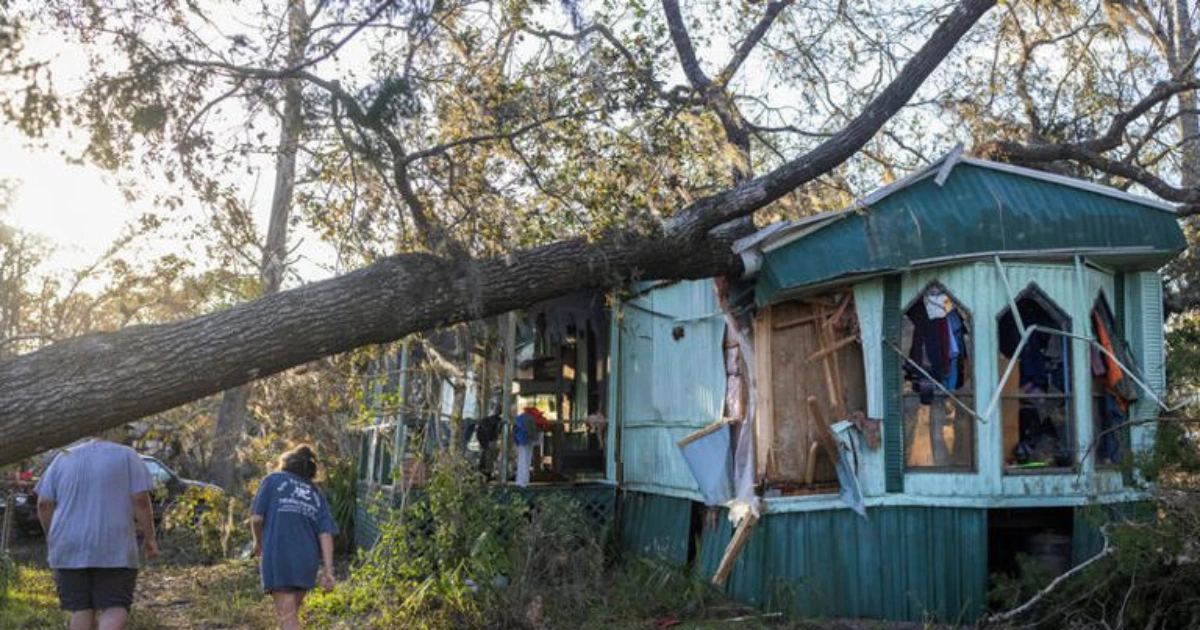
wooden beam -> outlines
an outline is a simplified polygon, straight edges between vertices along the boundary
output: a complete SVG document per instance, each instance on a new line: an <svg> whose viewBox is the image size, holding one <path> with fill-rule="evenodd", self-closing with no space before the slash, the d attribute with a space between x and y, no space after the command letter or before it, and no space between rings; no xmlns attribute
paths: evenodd
<svg viewBox="0 0 1200 630"><path fill-rule="evenodd" d="M818 317L815 313L810 313L805 315L779 320L772 326L773 330L781 330L797 326L818 323Z"/></svg>
<svg viewBox="0 0 1200 630"><path fill-rule="evenodd" d="M755 371L756 388L753 394L756 398L756 417L747 419L753 422L753 426L756 456L756 477L760 480L775 472L772 457L772 452L774 421L772 362L773 307L768 306L755 318L753 341L754 347L753 366L746 366Z"/></svg>
<svg viewBox="0 0 1200 630"><path fill-rule="evenodd" d="M858 336L852 336L836 341L830 346L822 348L812 354L808 358L809 362L824 358L836 352L842 348L860 340Z"/></svg>
<svg viewBox="0 0 1200 630"><path fill-rule="evenodd" d="M810 445L806 462L806 469L804 482L806 486L812 486L815 480L817 450L821 447L819 441L813 441Z"/></svg>
<svg viewBox="0 0 1200 630"><path fill-rule="evenodd" d="M825 419L818 400L815 396L810 395L807 399L814 424L817 429L817 438L834 464L840 460L840 456L835 439Z"/></svg>
<svg viewBox="0 0 1200 630"><path fill-rule="evenodd" d="M693 442L719 430L728 424L726 420L723 419L712 423L686 436L678 441L677 445L681 448L685 447Z"/></svg>
<svg viewBox="0 0 1200 630"><path fill-rule="evenodd" d="M748 541L751 533L760 518L752 513L748 513L736 529L712 579L712 584L718 587L723 587L726 583L736 560L740 555Z"/></svg>

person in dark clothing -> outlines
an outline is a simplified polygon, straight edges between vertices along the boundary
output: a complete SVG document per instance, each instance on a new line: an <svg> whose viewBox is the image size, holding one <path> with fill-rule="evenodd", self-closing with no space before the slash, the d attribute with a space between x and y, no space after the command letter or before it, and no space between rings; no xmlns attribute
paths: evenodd
<svg viewBox="0 0 1200 630"><path fill-rule="evenodd" d="M338 533L328 503L312 482L317 472L317 460L311 446L301 445L283 454L279 461L279 470L267 476L261 483L252 507L251 525L255 555L262 557L261 568L263 589L272 596L277 619L282 630L300 629L299 610L304 597L316 584L317 573L320 567L320 586L325 590L333 589L333 536Z"/></svg>
<svg viewBox="0 0 1200 630"><path fill-rule="evenodd" d="M476 438L480 446L480 453L479 470L488 481L494 478L494 465L496 457L497 445L502 421L500 414L494 414L479 420L476 429Z"/></svg>

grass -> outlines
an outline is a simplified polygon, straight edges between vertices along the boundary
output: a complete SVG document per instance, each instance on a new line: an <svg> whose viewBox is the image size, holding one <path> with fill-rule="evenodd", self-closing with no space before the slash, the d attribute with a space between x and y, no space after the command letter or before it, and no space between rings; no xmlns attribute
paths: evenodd
<svg viewBox="0 0 1200 630"><path fill-rule="evenodd" d="M127 630L215 630L219 628L236 628L250 630L266 630L275 627L270 604L261 593L255 566L245 562L229 562L211 566L151 566L140 574L137 597ZM66 626L68 615L60 610L50 570L23 563L18 568L20 578L6 601L0 604L0 628L16 630L58 630Z"/></svg>
<svg viewBox="0 0 1200 630"><path fill-rule="evenodd" d="M586 605L540 619L524 618L517 624L529 627L576 627L585 630L641 630L664 627L693 630L813 630L817 629L866 630L922 627L918 624L893 624L879 621L821 622L780 619L731 603L702 581L678 569L647 561L631 559L611 568L599 588ZM232 560L214 564L156 563L143 570L139 577L137 595L128 630L215 630L219 629L264 630L275 628L271 604L261 592L256 564L248 560ZM0 603L0 628L7 630L62 629L68 616L60 610L50 571L29 560L18 564L19 580L5 602ZM371 620L346 614L336 616L313 628L375 628Z"/></svg>

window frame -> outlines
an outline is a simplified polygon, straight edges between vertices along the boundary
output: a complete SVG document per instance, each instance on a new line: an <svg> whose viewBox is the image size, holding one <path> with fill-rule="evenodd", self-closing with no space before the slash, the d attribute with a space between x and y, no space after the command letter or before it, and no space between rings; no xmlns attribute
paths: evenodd
<svg viewBox="0 0 1200 630"><path fill-rule="evenodd" d="M1078 421L1077 399L1081 385L1075 382L1072 363L1074 324L1070 311L1062 306L1035 282L1030 282L1020 292L1009 298L995 316L994 357L997 363L997 377L1003 377L1004 371L1000 369L1000 360L1006 356L1001 349L1001 338L1004 318L1016 308L1018 313L1013 313L1013 326L1017 328L1019 346L1020 330L1017 323L1021 300L1033 299L1037 306L1051 315L1060 318L1059 328L1053 329L1065 334L1046 333L1049 337L1060 340L1067 340L1064 357L1070 357L1063 367L1063 381L1068 390L1059 395L1040 394L1036 396L1025 394L1005 395L1001 392L1006 386L1006 380L999 380L995 387L1001 391L998 397L997 419L1000 424L1000 439L998 445L1001 477L1039 476L1077 473L1082 469L1078 450L1080 426ZM1003 401L1010 400L1024 401L1035 398L1062 399L1064 407L1063 417L1068 439L1066 450L1071 456L1071 464L1064 466L1048 466L1025 469L1019 469L1009 464L1009 454L1005 442L1006 419L1003 412ZM1027 331L1033 325L1021 321ZM1021 442L1018 416L1018 436L1017 445ZM1019 357L1010 357L1008 362L1019 361ZM1014 371L1009 373L1010 379L1017 375Z"/></svg>
<svg viewBox="0 0 1200 630"><path fill-rule="evenodd" d="M936 288L953 302L956 309L965 314L969 348L968 357L972 364L971 372L968 380L970 389L961 395L956 392L952 399L939 389L935 389L935 404L950 403L969 416L963 421L970 423L970 465L945 465L913 466L909 464L910 439L906 409L906 402L914 398L919 398L919 393L909 391L909 382L904 378L905 367L909 365L908 355L905 351L911 352L911 348L898 347L900 356L900 380L895 386L899 388L898 395L900 405L902 445L901 451L904 474L976 474L979 470L979 433L976 366L978 359L976 351L978 345L975 338L975 312L941 281L935 278L924 285L900 310L901 347L904 342L904 331L911 322L908 312L923 301L930 289Z"/></svg>

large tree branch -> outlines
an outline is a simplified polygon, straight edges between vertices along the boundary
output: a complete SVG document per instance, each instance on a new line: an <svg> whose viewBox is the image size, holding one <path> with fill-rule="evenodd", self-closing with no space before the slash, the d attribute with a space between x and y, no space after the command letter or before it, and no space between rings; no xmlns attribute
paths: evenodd
<svg viewBox="0 0 1200 630"><path fill-rule="evenodd" d="M1175 95L1200 88L1200 81L1190 80L1160 83L1147 95L1128 109L1115 115L1104 134L1077 142L1026 144L1010 141L995 141L981 145L978 150L980 154L993 159L1000 159L1027 164L1072 160L1109 174L1124 178L1142 185L1163 199L1182 204L1179 210L1180 215L1185 216L1200 213L1200 189L1174 186L1147 170L1136 165L1133 159L1118 160L1103 155L1121 145L1130 124Z"/></svg>
<svg viewBox="0 0 1200 630"><path fill-rule="evenodd" d="M750 214L839 165L864 146L877 131L904 105L974 23L995 4L995 0L964 0L941 24L890 84L841 130L804 155L785 163L774 170L721 193L696 201L667 222L666 231L670 234L683 234L698 238L712 228Z"/></svg>
<svg viewBox="0 0 1200 630"><path fill-rule="evenodd" d="M700 67L693 43L684 23L679 6L678 0L661 0L667 20L669 33L678 55L685 75L691 85L702 94L708 91L713 85L711 80Z"/></svg>

